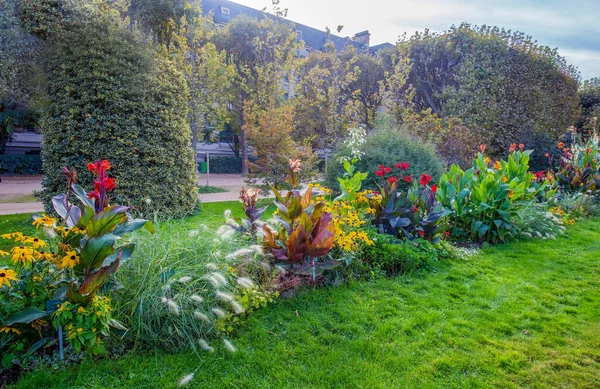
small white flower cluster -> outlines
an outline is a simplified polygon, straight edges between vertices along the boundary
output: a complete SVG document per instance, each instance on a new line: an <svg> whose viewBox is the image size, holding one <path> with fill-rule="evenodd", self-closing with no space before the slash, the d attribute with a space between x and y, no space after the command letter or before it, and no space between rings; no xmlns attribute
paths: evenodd
<svg viewBox="0 0 600 389"><path fill-rule="evenodd" d="M346 161L350 161L354 159L360 160L364 153L362 150L363 146L366 141L366 130L361 126L349 129L348 136L344 142L344 145L350 149L350 156L339 157L340 162Z"/></svg>

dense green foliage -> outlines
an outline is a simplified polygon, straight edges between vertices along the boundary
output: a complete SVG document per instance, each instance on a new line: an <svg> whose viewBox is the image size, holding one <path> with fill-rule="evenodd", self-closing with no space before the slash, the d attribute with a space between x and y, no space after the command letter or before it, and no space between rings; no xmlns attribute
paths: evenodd
<svg viewBox="0 0 600 389"><path fill-rule="evenodd" d="M135 207L136 211L146 215L156 211L162 215L180 216L192 211L196 202L194 156L190 147L191 135L186 121L187 105L187 87L184 78L173 62L156 54L134 34L117 25L108 23L103 25L74 26L50 42L51 48L48 63L47 107L43 120L44 145L42 155L46 177L43 184L42 199L48 204L49 198L63 189L62 167L76 168L84 185L91 184L91 174L85 171L85 165L89 160L110 159L118 185L114 200Z"/></svg>
<svg viewBox="0 0 600 389"><path fill-rule="evenodd" d="M361 387L384 388L463 387L597 387L600 383L600 342L596 308L600 302L598 276L600 269L600 220L589 220L573 227L568 236L557 240L517 242L483 249L480 254L461 255L455 261L436 263L436 272L365 282L357 282L339 287L307 291L248 318L248 326L236 339L238 353L230 354L222 348L213 354L203 354L197 360L185 352L174 354L153 351L147 354L130 354L118 359L86 358L80 366L71 366L63 370L41 368L23 377L15 388L118 387L175 387L181 377L201 365L189 387L338 388Z"/></svg>
<svg viewBox="0 0 600 389"><path fill-rule="evenodd" d="M391 166L399 162L409 162L409 168L405 173L416 177L423 173L429 174L436 182L442 174L442 162L436 155L434 147L424 143L418 139L410 136L403 132L392 128L375 129L372 134L366 138L366 142L361 146L361 150L364 154L356 164L357 171L370 173L364 184L364 188L376 189L377 180L374 172L379 169L379 165ZM351 152L350 148L343 146L333 156L329 158L325 180L327 186L331 188L338 188L337 177L341 177L344 172L340 157L349 157Z"/></svg>
<svg viewBox="0 0 600 389"><path fill-rule="evenodd" d="M42 163L40 155L14 155L6 154L4 155L0 155L0 174L7 175L42 175Z"/></svg>
<svg viewBox="0 0 600 389"><path fill-rule="evenodd" d="M446 118L455 117L460 119L477 134L480 142L489 145L491 154L496 155L514 142L527 144L526 131L551 133L555 139L566 131L576 118L578 99L577 90L579 76L575 68L567 64L555 49L539 45L530 37L495 27L477 27L464 24L441 33L427 32L415 35L398 46L410 57L412 66L407 84L415 89L413 103L418 110L432 109L434 113Z"/></svg>

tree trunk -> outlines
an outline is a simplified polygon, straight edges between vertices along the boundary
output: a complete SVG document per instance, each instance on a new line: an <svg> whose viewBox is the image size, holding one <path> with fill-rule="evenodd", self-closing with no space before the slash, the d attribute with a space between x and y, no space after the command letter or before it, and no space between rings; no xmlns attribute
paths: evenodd
<svg viewBox="0 0 600 389"><path fill-rule="evenodd" d="M246 177L248 173L248 167L246 162L248 159L248 152L246 135L245 126L241 126L243 127L240 130L240 143L242 162L242 177Z"/></svg>

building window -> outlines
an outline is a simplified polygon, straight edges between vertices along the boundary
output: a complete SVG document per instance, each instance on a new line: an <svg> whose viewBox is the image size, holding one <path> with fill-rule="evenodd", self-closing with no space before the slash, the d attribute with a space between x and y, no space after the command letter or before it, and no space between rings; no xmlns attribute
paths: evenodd
<svg viewBox="0 0 600 389"><path fill-rule="evenodd" d="M229 8L228 8L221 6L220 9L222 14L226 15L230 15L230 11Z"/></svg>
<svg viewBox="0 0 600 389"><path fill-rule="evenodd" d="M303 35L302 36L302 31L300 30L295 30L296 34L297 34L298 38L302 39Z"/></svg>
<svg viewBox="0 0 600 389"><path fill-rule="evenodd" d="M310 54L312 52L312 48L309 46L305 46L305 49L308 54Z"/></svg>

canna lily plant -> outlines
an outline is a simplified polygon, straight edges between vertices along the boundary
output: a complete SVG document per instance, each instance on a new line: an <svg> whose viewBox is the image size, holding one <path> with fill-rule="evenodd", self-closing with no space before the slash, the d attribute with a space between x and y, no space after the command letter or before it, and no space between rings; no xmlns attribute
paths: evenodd
<svg viewBox="0 0 600 389"><path fill-rule="evenodd" d="M393 165L399 171L398 176L393 174L393 168L382 166L374 173L381 178L382 184L378 186L381 191L381 201L372 201L372 206L375 210L376 217L374 222L381 233L397 236L402 236L410 240L422 238L435 243L440 241L440 234L445 231L445 226L442 222L442 217L449 214L437 200L436 195L437 185L430 185L433 177L423 173L418 180L410 175L402 175L408 168L408 163L400 162ZM407 189L402 190L400 184Z"/></svg>
<svg viewBox="0 0 600 389"><path fill-rule="evenodd" d="M275 187L271 186L276 198L274 204L278 208L275 216L281 227L275 232L267 225L263 225L263 246L269 250L276 260L288 265L293 271L312 275L313 279L317 275L340 264L336 261L318 261L322 257L326 256L333 245L335 237L335 228L332 221L332 214L325 211L325 202L313 200L312 186L302 195L298 189L298 173L300 169L300 162L296 160L290 160L286 181L292 189L283 197Z"/></svg>
<svg viewBox="0 0 600 389"><path fill-rule="evenodd" d="M67 235L61 244L62 249L70 255L74 279L68 284L66 296L69 301L85 306L92 301L96 293L110 275L114 274L122 262L128 259L132 254L135 247L134 243L119 244L123 235L144 227L153 234L154 228L152 223L143 219L133 219L128 213L130 207L110 204L109 194L116 186L114 178L108 177L107 172L110 168L110 163L105 160L101 160L88 164L88 170L95 173L94 190L86 193L82 187L75 183L77 176L74 170L64 169L69 188L67 194L59 194L51 200L55 211L63 220L63 225L71 229L76 229L79 233ZM81 207L71 203L70 198L71 193L79 200Z"/></svg>

